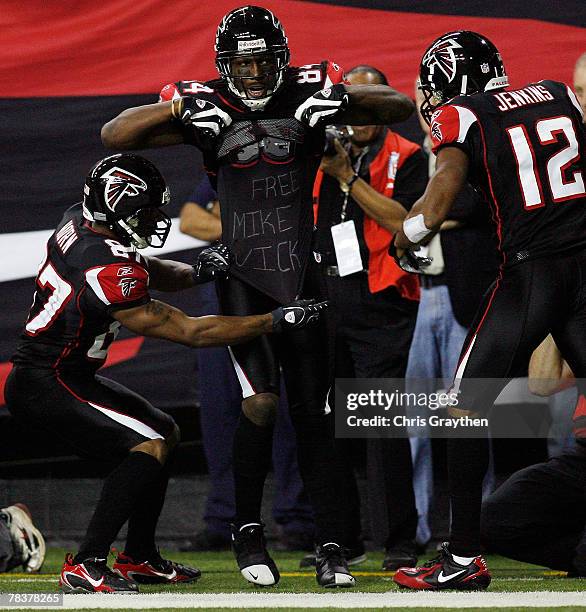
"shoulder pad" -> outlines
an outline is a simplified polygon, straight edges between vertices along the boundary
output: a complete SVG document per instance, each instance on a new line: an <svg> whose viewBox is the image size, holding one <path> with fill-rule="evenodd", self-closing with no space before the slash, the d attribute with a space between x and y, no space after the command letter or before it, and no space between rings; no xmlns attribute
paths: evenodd
<svg viewBox="0 0 586 612"><path fill-rule="evenodd" d="M455 103L459 98L458 98L448 104L441 107L432 115L432 119L430 127L430 132L432 143L432 151L435 153L442 146L450 144L464 144L470 128L477 120L476 114L469 108Z"/></svg>
<svg viewBox="0 0 586 612"><path fill-rule="evenodd" d="M147 271L142 265L135 263L123 263L119 262L98 266L85 270L84 274L86 282L100 301L106 305L132 303L148 297L148 286L149 276Z"/></svg>

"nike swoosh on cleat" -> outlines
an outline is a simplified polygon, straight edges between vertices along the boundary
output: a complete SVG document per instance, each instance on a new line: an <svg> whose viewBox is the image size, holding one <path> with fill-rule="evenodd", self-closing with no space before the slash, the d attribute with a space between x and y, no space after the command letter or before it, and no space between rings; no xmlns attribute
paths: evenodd
<svg viewBox="0 0 586 612"><path fill-rule="evenodd" d="M464 569L453 573L446 576L443 573L443 569L440 573L437 578L438 582L440 583L444 583L454 578L467 571L468 570Z"/></svg>
<svg viewBox="0 0 586 612"><path fill-rule="evenodd" d="M103 583L104 579L103 577L99 580L95 580L86 572L81 572L81 577L85 579L95 588L99 588ZM80 578L80 574L76 574L72 572L68 572L65 574L74 575Z"/></svg>
<svg viewBox="0 0 586 612"><path fill-rule="evenodd" d="M255 576L252 572L249 571L250 576L255 580L257 580L258 579L258 575Z"/></svg>

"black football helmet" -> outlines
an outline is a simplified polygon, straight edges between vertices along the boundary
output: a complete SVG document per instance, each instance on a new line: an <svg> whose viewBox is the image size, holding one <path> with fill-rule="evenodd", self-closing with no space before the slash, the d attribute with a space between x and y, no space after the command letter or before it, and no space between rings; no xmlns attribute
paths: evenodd
<svg viewBox="0 0 586 612"><path fill-rule="evenodd" d="M224 16L217 30L215 46L217 71L227 83L232 93L242 99L243 103L253 110L262 110L272 96L283 83L284 72L290 61L290 54L285 33L280 21L270 10L255 6L246 6L233 10ZM244 87L238 87L243 77L232 73L232 60L239 56L272 55L275 70L262 75L267 92L263 98L251 98Z"/></svg>
<svg viewBox="0 0 586 612"><path fill-rule="evenodd" d="M170 195L164 179L160 172L149 160L135 154L117 154L105 158L96 163L89 173L84 186L83 215L87 220L104 223L126 244L131 244L140 249L149 246L158 248L163 246L171 228L171 219L159 208L169 202Z"/></svg>
<svg viewBox="0 0 586 612"><path fill-rule="evenodd" d="M419 87L425 97L421 107L421 113L427 123L431 123L431 117L437 107L460 95L467 95L504 88L509 84L500 53L493 43L480 34L470 31L454 31L443 35L434 41L424 54L420 64Z"/></svg>

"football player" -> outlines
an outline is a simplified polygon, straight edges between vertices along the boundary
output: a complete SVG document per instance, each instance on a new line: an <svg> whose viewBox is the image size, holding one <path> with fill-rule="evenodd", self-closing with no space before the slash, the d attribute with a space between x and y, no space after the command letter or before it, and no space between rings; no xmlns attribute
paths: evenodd
<svg viewBox="0 0 586 612"><path fill-rule="evenodd" d="M485 298L464 344L453 384L460 392L458 405L449 407L453 416L485 414L508 378L525 375L532 352L550 332L578 378L586 376L586 356L583 339L586 333L586 208L585 167L586 141L581 108L573 91L563 83L544 80L511 90L500 53L487 38L473 32L459 31L440 36L427 50L420 65L420 87L425 98L421 111L429 124L437 165L426 191L407 216L393 246L398 260L415 269L422 263L412 249L438 229L466 179L483 194L496 220L502 260L499 277ZM479 554L479 528L482 480L488 463L488 439L477 430L467 439L448 439L448 465L452 517L450 543L443 545L440 557L419 568L403 568L394 576L398 585L415 589L485 589L491 580L485 561ZM482 385L469 379L491 378Z"/></svg>
<svg viewBox="0 0 586 612"><path fill-rule="evenodd" d="M246 341L277 329L301 327L317 317L326 304L303 301L262 314L243 317L210 316L195 318L149 296L149 290L178 291L227 273L229 252L222 244L202 251L195 266L141 255L137 250L147 246L162 247L170 230L170 219L161 209L170 199L164 179L152 163L137 155L121 154L104 158L93 167L85 182L83 202L69 209L47 243L47 250L36 280L36 292L5 389L8 408L16 418L39 425L83 455L116 465L106 480L100 498L79 551L75 556L67 554L59 582L63 592L136 592L136 582L172 584L197 580L201 571L161 558L153 540L167 485L169 459L179 440L179 429L171 417L128 389L95 373L106 361L108 348L122 325L140 335L166 339L197 348ZM126 550L118 556L111 572L106 563L110 547L125 521L129 521Z"/></svg>
<svg viewBox="0 0 586 612"><path fill-rule="evenodd" d="M218 282L222 313L244 315L258 313L310 293L319 296L319 254L312 255L312 187L324 148L324 128L326 123L385 124L406 119L414 109L412 101L387 86L345 86L341 67L329 61L298 67L289 66L290 52L283 27L271 10L247 5L229 12L218 26L215 47L219 79L206 82L187 80L167 85L162 89L159 103L128 109L102 127L102 141L108 148L131 149L186 143L198 146L221 203L222 240L234 252L230 279ZM230 349L243 392L242 412L234 443L234 460L236 512L233 533L234 550L241 573L250 583L266 586L278 583L279 573L266 549L260 513L263 489L270 463L273 425L278 402L280 369L284 375L291 415L297 435L300 471L314 510L317 532L317 581L324 587L354 586L343 552L343 529L339 509L341 503L334 483L335 457L329 410L325 410L328 382L326 337L323 325L294 336L284 335L278 340L262 337Z"/></svg>

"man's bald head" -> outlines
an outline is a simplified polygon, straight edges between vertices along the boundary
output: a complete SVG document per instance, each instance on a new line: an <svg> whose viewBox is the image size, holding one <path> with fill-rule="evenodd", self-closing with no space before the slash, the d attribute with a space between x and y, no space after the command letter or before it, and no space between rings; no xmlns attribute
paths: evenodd
<svg viewBox="0 0 586 612"><path fill-rule="evenodd" d="M586 51L578 59L575 65L573 80L573 85L580 104L583 110L586 119Z"/></svg>
<svg viewBox="0 0 586 612"><path fill-rule="evenodd" d="M369 65L358 65L346 72L346 77L351 84L356 85L388 85L388 81L385 74L381 70Z"/></svg>

